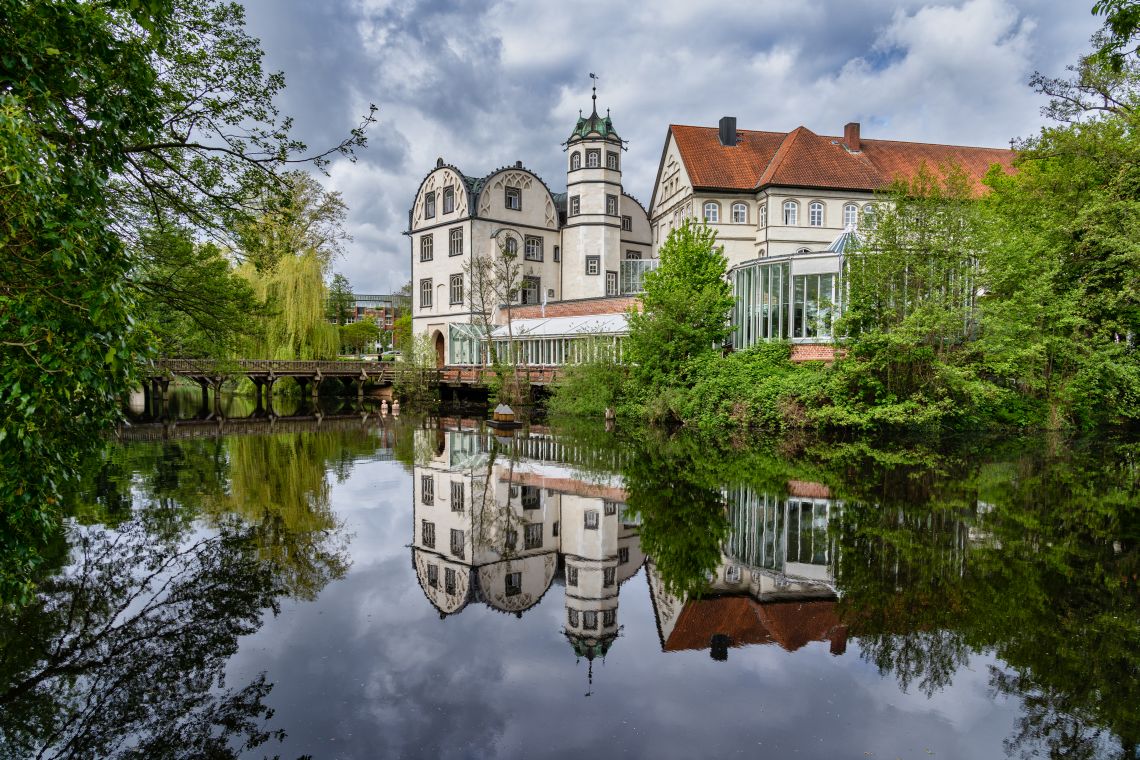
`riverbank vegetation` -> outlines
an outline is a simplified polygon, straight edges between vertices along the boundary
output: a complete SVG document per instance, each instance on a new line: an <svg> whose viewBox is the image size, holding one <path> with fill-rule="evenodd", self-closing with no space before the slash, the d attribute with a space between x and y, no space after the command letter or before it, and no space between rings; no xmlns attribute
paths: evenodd
<svg viewBox="0 0 1140 760"><path fill-rule="evenodd" d="M0 605L29 599L31 571L40 558L36 548L56 526L61 493L75 473L79 457L119 417L123 395L134 385L141 361L165 348L216 356L257 336L258 323L247 316L274 312L266 297L271 287L235 271L234 261L252 250L243 232L296 207L287 170L304 161L323 167L332 155L353 156L371 114L340 143L313 156L289 132L289 120L278 113L273 101L284 85L282 74L264 71L259 43L245 32L243 6L219 0L109 0L105 2L0 0L0 48L4 63L0 76L0 241L0 410ZM283 332L297 352L298 325Z"/></svg>
<svg viewBox="0 0 1140 760"><path fill-rule="evenodd" d="M642 311L630 313L630 332L623 364L599 362L570 369L551 397L554 412L601 415L608 406L621 416L713 430L809 428L840 431L975 429L979 427L1079 429L1140 423L1140 146L1140 69L1133 55L1117 71L1095 53L1083 59L1066 80L1035 76L1035 88L1052 99L1046 110L1055 123L1020 144L1013 173L991 169L981 198L957 166L925 167L907 181L900 180L882 197L875 222L843 264L843 313L830 324L838 359L831 363L792 364L789 344L774 343L725 354L729 308L724 259L711 233L690 223L676 230L662 248L660 269L646 275Z"/></svg>

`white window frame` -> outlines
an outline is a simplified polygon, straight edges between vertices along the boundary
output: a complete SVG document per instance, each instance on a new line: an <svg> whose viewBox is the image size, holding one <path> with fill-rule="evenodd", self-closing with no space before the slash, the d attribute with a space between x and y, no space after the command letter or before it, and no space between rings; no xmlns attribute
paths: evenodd
<svg viewBox="0 0 1140 760"><path fill-rule="evenodd" d="M601 259L600 255L587 255L585 258L585 275L594 276L601 274Z"/></svg>
<svg viewBox="0 0 1140 760"><path fill-rule="evenodd" d="M425 194L424 211L424 215L425 219L430 219L436 217L436 200L434 191L431 191Z"/></svg>
<svg viewBox="0 0 1140 760"><path fill-rule="evenodd" d="M731 210L733 223L740 224L746 224L748 219L748 208L747 204L741 202L737 202L732 204Z"/></svg>
<svg viewBox="0 0 1140 760"><path fill-rule="evenodd" d="M504 207L509 210L521 211L521 199L522 193L521 188L510 186L504 187ZM510 204L513 197L515 205Z"/></svg>
<svg viewBox="0 0 1140 760"><path fill-rule="evenodd" d="M580 151L575 151L571 153L570 162L570 170L579 170L582 166L582 159Z"/></svg>
<svg viewBox="0 0 1140 760"><path fill-rule="evenodd" d="M424 278L420 280L420 309L428 309L432 308L432 294L433 284L431 278Z"/></svg>
<svg viewBox="0 0 1140 760"><path fill-rule="evenodd" d="M535 261L539 262L543 261L543 238L540 236L527 235L524 240L524 259L530 261Z"/></svg>
<svg viewBox="0 0 1140 760"><path fill-rule="evenodd" d="M600 515L598 510L594 509L589 509L584 511L584 528L590 530L596 530L599 528L600 520Z"/></svg>
<svg viewBox="0 0 1140 760"><path fill-rule="evenodd" d="M455 193L453 188L448 187L443 190L443 209L442 213L446 214L454 212L455 208Z"/></svg>
<svg viewBox="0 0 1140 760"><path fill-rule="evenodd" d="M462 274L451 274L449 280L449 301L450 305L462 305L464 302L464 286Z"/></svg>
<svg viewBox="0 0 1140 760"><path fill-rule="evenodd" d="M425 262L432 261L434 257L434 235L430 233L420 238L420 261Z"/></svg>
<svg viewBox="0 0 1140 760"><path fill-rule="evenodd" d="M824 226L824 204L819 201L813 201L809 203L808 212L808 226L815 227L820 227Z"/></svg>
<svg viewBox="0 0 1140 760"><path fill-rule="evenodd" d="M580 214L580 196L576 195L569 197L568 212L568 216L576 216Z"/></svg>
<svg viewBox="0 0 1140 760"><path fill-rule="evenodd" d="M588 149L586 152L586 168L601 168L601 151L598 149Z"/></svg>
<svg viewBox="0 0 1140 760"><path fill-rule="evenodd" d="M454 228L449 231L449 256L455 256L462 255L463 251L463 227Z"/></svg>
<svg viewBox="0 0 1140 760"><path fill-rule="evenodd" d="M606 169L615 171L619 170L619 164L618 153L611 151L606 151Z"/></svg>
<svg viewBox="0 0 1140 760"><path fill-rule="evenodd" d="M703 209L703 217L706 223L719 223L719 204L713 201L704 202Z"/></svg>
<svg viewBox="0 0 1140 760"><path fill-rule="evenodd" d="M617 195L607 194L606 197L606 215L617 216L619 208Z"/></svg>
<svg viewBox="0 0 1140 760"><path fill-rule="evenodd" d="M792 200L788 200L783 203L783 221L785 226L798 226L798 202Z"/></svg>

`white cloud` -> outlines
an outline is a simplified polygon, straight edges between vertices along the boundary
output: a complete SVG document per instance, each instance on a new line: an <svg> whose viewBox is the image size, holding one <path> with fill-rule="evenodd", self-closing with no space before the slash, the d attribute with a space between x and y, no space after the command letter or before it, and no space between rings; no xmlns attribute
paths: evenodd
<svg viewBox="0 0 1140 760"><path fill-rule="evenodd" d="M252 31L262 38L271 66L284 69L291 85L282 109L297 115L300 134L316 147L351 128L366 102L378 102L381 116L356 167L338 161L327 184L343 192L351 208L350 230L356 239L338 266L361 292L395 289L410 276L405 213L421 180L439 155L474 175L521 159L557 190L563 186L561 145L581 108L589 110L589 72L600 74L599 106L611 109L618 132L629 141L624 178L627 191L647 202L668 123L715 124L721 115L736 115L742 128L789 130L801 124L822 133L837 133L848 120L862 120L866 136L996 146L1037 129L1041 101L1025 85L1034 68L1058 74L1084 50L1096 23L1085 4L1062 0L903 0L895 3L764 0L744 5L682 0L621 4L592 0L572 4L502 0L490 4L431 0L346 0L317 12L301 1L247 0Z"/></svg>

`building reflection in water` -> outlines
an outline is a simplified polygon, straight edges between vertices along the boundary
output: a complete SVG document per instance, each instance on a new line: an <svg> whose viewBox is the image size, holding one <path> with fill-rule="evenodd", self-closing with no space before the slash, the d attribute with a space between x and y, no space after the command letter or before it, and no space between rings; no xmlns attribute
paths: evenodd
<svg viewBox="0 0 1140 760"><path fill-rule="evenodd" d="M647 575L662 648L665 652L708 649L715 660L727 659L729 648L759 644L775 644L792 652L814 641L829 641L832 655L845 653L848 627L841 623L836 607L837 598L833 576L834 540L829 533L829 522L839 516L839 506L824 485L791 480L786 498L741 487L726 490L731 527L720 564L708 581L708 592L699 598L680 599L669 592L650 559Z"/></svg>
<svg viewBox="0 0 1140 760"><path fill-rule="evenodd" d="M496 439L489 433L459 428L417 431L417 461L413 475L414 518L412 560L421 588L442 618L459 613L474 601L517 616L537 605L556 583L564 586L563 632L577 657L590 661L605 656L619 635L618 600L621 585L635 575L645 560L638 543L638 526L625 515L625 495L619 476L584 476L568 463L564 446L548 436L534 433Z"/></svg>
<svg viewBox="0 0 1140 760"><path fill-rule="evenodd" d="M460 613L473 601L518 617L538 604L554 585L563 585L563 631L576 656L589 661L605 656L619 635L619 588L647 563L647 579L663 652L709 649L713 659L726 660L729 648L772 643L792 652L814 641L829 641L831 654L845 653L848 629L839 619L833 572L836 546L828 524L838 517L839 506L823 484L791 481L785 497L737 487L724 492L732 528L719 565L700 598L678 598L666 588L651 559L647 562L639 546L637 521L625 509L626 494L620 475L584 474L570 463L575 455L551 436L533 432L497 439L490 433L452 420L436 429L417 431L417 464L414 469L412 560L422 591L443 618Z"/></svg>

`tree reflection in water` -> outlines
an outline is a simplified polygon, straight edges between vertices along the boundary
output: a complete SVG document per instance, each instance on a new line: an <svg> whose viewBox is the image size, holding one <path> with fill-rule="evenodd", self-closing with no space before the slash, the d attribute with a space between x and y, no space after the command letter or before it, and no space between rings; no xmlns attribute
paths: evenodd
<svg viewBox="0 0 1140 760"><path fill-rule="evenodd" d="M263 701L271 687L263 675L242 688L225 688L223 674L227 659L237 650L238 638L259 629L263 610L277 611L277 599L285 590L272 564L260 559L249 529L228 520L220 524L217 533L181 542L157 541L140 520L127 520L115 530L75 527L70 532L73 562L63 573L42 582L36 602L0 621L0 680L6 685L0 695L0 749L5 757L231 757L283 734L263 727L273 714Z"/></svg>

